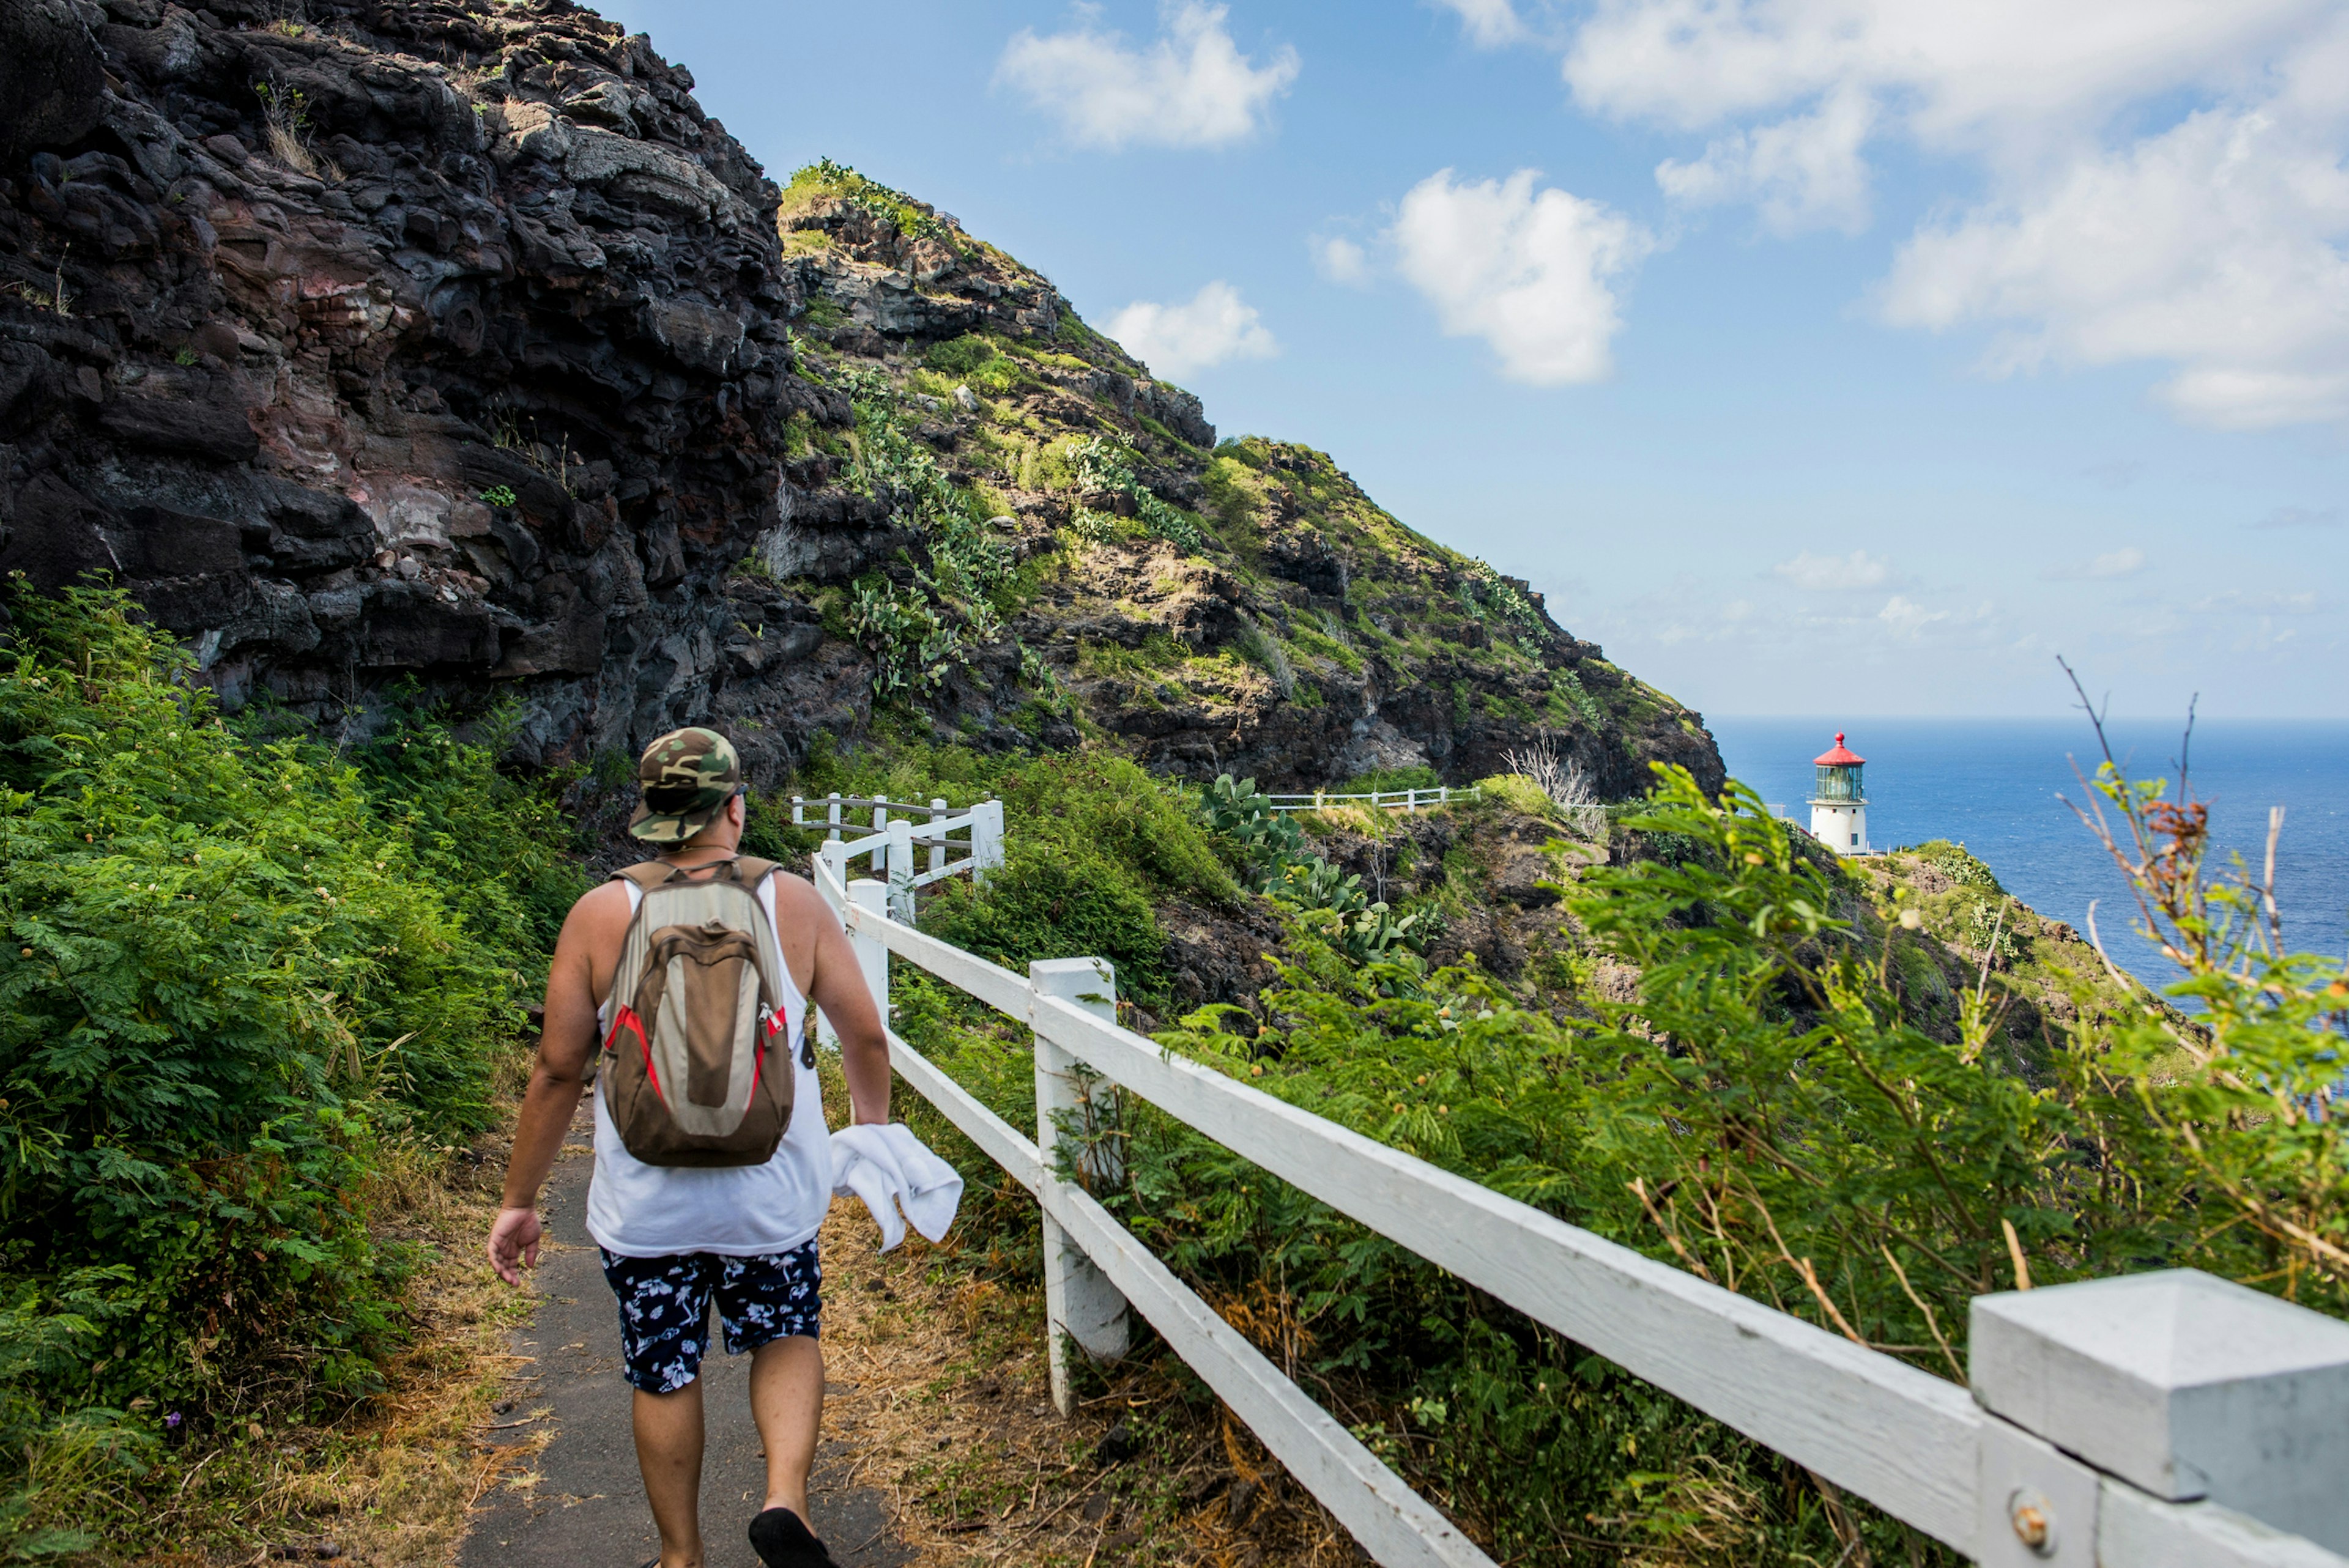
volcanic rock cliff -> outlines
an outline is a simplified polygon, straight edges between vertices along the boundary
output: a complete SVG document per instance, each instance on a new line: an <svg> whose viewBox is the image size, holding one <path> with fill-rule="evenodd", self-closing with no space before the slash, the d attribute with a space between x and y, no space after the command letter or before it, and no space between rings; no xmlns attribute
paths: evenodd
<svg viewBox="0 0 2349 1568"><path fill-rule="evenodd" d="M106 572L186 641L226 707L264 697L315 722L360 726L388 686L410 679L466 707L511 696L520 758L548 763L629 748L680 721L726 724L763 778L789 766L819 732L851 740L881 720L992 748L1111 742L1164 771L1317 784L1374 768L1428 766L1454 779L1496 769L1506 751L1547 736L1610 795L1637 791L1649 759L1679 760L1717 783L1720 761L1698 718L1557 627L1526 587L1402 527L1319 452L1253 438L1219 444L1198 403L1085 327L1047 282L918 201L823 161L780 188L693 98L690 73L564 0L468 5L450 0L4 0L0 36L0 567L49 588Z"/></svg>

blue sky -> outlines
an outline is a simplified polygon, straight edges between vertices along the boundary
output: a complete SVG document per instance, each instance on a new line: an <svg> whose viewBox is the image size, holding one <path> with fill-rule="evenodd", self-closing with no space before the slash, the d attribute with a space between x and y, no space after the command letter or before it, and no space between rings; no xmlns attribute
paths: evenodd
<svg viewBox="0 0 2349 1568"><path fill-rule="evenodd" d="M1217 427L1321 447L1405 522L1534 582L1560 622L1635 672L1709 714L2057 714L2068 702L2059 652L2123 713L2265 716L2349 717L2349 8L2303 0L1659 0L1046 5L978 0L868 6L631 0L601 7L695 73L698 97L776 175L825 154L933 202L1050 277L1083 315L1203 398Z"/></svg>

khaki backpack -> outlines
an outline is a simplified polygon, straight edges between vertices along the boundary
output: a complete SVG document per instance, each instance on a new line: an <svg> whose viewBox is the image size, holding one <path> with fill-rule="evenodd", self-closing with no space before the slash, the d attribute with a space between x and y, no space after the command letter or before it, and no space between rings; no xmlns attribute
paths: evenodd
<svg viewBox="0 0 2349 1568"><path fill-rule="evenodd" d="M616 873L642 891L615 974L603 1078L607 1111L630 1154L647 1164L673 1167L757 1166L771 1158L792 1119L795 1075L781 995L789 978L774 970L778 951L760 887L776 868L773 861L740 858L689 871L658 862L638 864Z"/></svg>

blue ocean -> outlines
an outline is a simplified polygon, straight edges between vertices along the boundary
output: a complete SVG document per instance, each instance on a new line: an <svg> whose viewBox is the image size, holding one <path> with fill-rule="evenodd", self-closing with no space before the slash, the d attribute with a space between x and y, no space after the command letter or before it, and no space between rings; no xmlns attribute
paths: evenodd
<svg viewBox="0 0 2349 1568"><path fill-rule="evenodd" d="M1943 838L1960 842L1992 867L2003 884L2035 911L2083 929L2091 900L2109 953L2139 977L2158 986L2177 978L2174 969L2128 930L2136 908L2123 878L2064 800L2085 802L2085 792L2074 767L2091 775L2099 756L2086 719L1814 719L1770 717L1709 721L1731 773L1806 825L1815 757L1829 748L1838 729L1864 758L1870 842L1878 850ZM2277 892L2288 947L2337 955L2349 946L2349 722L2202 719L2195 726L2189 759L2193 794L2210 805L2217 866L2237 852L2256 873L2263 856L2270 806L2287 809L2277 861ZM2174 792L2182 724L2116 719L2106 724L2115 754L2132 777L2168 776Z"/></svg>

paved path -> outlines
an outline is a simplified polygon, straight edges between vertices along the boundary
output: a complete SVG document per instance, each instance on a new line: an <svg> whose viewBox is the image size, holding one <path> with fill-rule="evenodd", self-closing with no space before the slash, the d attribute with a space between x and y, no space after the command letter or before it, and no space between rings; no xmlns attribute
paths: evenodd
<svg viewBox="0 0 2349 1568"><path fill-rule="evenodd" d="M460 1568L635 1568L658 1553L657 1537L645 1503L630 1432L630 1394L620 1377L617 1313L583 1222L591 1164L584 1110L549 1185L546 1200L551 1241L535 1275L542 1300L533 1323L516 1334L512 1350L521 1358L509 1418L519 1422L545 1410L544 1419L492 1433L492 1439L523 1444L552 1429L554 1436L533 1465L518 1456L512 1474L536 1473L535 1484L493 1488L481 1501L459 1555ZM704 1363L708 1442L700 1501L709 1568L760 1568L744 1532L764 1496L764 1461L748 1404L748 1359L714 1352ZM811 1501L813 1525L843 1568L898 1568L916 1560L892 1526L883 1492L840 1484L850 1468L846 1445L829 1440L821 1446Z"/></svg>

